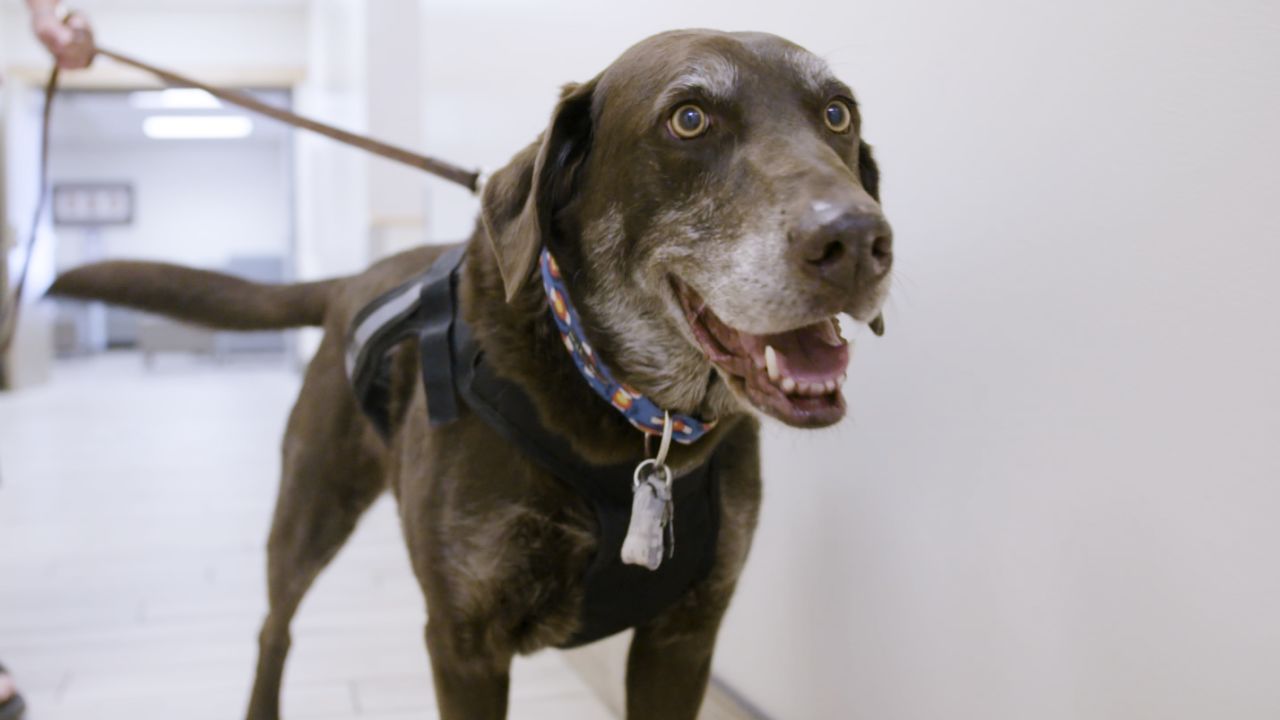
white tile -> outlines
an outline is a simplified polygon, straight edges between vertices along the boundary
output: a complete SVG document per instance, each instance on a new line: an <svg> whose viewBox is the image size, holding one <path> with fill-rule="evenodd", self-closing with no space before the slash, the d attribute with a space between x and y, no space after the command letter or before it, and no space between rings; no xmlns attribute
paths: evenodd
<svg viewBox="0 0 1280 720"><path fill-rule="evenodd" d="M509 709L509 720L609 720L615 717L600 701L587 693L568 697L558 697L529 700L521 703L513 703Z"/></svg>
<svg viewBox="0 0 1280 720"><path fill-rule="evenodd" d="M420 715L427 711L434 713L435 709L434 689L429 673L415 673L410 675L386 675L364 679L356 682L356 698L362 715L415 712Z"/></svg>

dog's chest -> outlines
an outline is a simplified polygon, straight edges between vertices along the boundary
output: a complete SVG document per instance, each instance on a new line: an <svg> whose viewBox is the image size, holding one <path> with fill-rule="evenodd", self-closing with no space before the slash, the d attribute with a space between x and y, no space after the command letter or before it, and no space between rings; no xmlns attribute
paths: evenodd
<svg viewBox="0 0 1280 720"><path fill-rule="evenodd" d="M399 464L412 472L400 478L407 525L419 525L413 532L429 537L433 561L426 564L434 582L447 589L447 607L471 624L504 628L519 650L580 645L653 620L706 578L715 562L720 525L720 481L714 462L675 482L675 524L677 541L673 551L656 570L622 563L620 553L631 511L630 469L621 467L567 476L553 474L504 441L473 415L450 426L432 429L410 420L427 434L427 453L418 454L418 461Z"/></svg>

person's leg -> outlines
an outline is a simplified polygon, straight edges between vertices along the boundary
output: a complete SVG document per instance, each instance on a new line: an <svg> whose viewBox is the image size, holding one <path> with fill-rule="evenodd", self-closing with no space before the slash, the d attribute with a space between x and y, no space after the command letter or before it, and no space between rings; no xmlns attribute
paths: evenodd
<svg viewBox="0 0 1280 720"><path fill-rule="evenodd" d="M2 664L0 666L0 720L17 720L24 715L25 705L21 697L17 692L16 686L11 676Z"/></svg>

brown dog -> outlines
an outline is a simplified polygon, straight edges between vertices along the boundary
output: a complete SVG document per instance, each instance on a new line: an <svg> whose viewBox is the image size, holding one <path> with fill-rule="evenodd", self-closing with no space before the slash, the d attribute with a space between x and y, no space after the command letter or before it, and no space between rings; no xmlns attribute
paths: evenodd
<svg viewBox="0 0 1280 720"><path fill-rule="evenodd" d="M627 669L628 718L694 719L703 696L718 628L749 549L759 503L757 423L751 407L795 427L829 426L845 414L841 388L849 353L834 321L840 312L871 322L887 294L892 238L877 201L877 168L859 134L859 115L850 90L817 57L770 34L677 31L654 36L631 48L598 77L565 90L546 133L491 178L456 290L462 313L493 371L525 389L545 427L565 439L584 463L633 464L643 457L640 433L583 382L549 316L547 296L535 277L541 248L554 252L595 351L618 377L669 410L719 421L699 442L673 447L669 462L677 477L716 454L719 523L711 569L681 597L635 631ZM58 279L53 294L106 300L221 328L260 329L319 324L327 329L289 422L283 446L283 478L269 543L269 601L249 718L275 718L291 617L310 584L347 538L364 509L388 487L398 499L406 540L430 610L426 636L442 718L465 720L505 717L512 655L568 643L579 627L583 599L580 581L596 549L599 528L586 502L470 412L448 425L430 427L415 343L401 343L390 358L389 439L378 434L354 401L344 369L344 343L356 315L369 301L426 269L441 250L425 247L384 260L356 277L288 286L263 286L201 271L152 263L110 262L78 269Z"/></svg>

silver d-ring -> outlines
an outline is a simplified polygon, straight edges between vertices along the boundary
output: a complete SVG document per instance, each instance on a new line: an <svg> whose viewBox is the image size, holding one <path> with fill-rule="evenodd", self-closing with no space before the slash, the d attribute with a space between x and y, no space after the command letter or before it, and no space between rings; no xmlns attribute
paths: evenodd
<svg viewBox="0 0 1280 720"><path fill-rule="evenodd" d="M661 474L665 485L669 488L673 482L672 473L670 467L659 463L656 459L651 458L643 461L636 467L633 477L633 488L639 487L644 470L649 467L653 467L657 473Z"/></svg>

